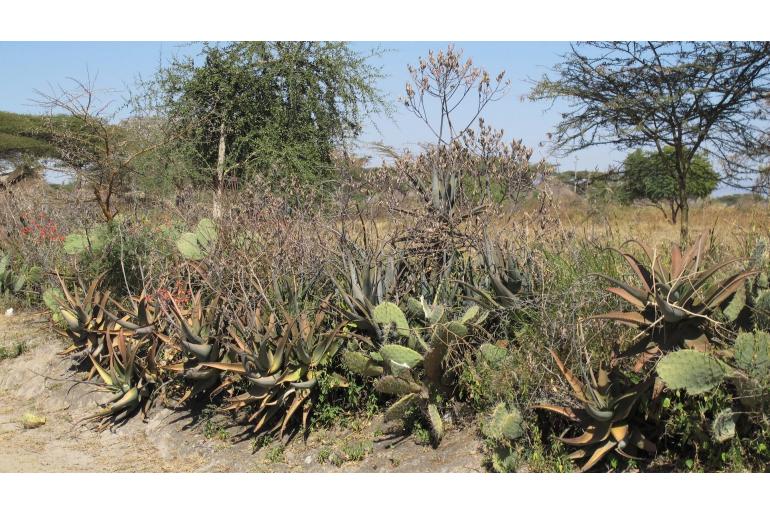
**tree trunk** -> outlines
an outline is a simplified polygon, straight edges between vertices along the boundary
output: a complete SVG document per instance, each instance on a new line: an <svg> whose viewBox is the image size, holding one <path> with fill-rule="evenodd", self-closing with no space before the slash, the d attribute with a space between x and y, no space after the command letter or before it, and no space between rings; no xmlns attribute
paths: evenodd
<svg viewBox="0 0 770 515"><path fill-rule="evenodd" d="M688 200L685 194L682 203L680 213L680 245L683 249L689 242L689 209Z"/></svg>
<svg viewBox="0 0 770 515"><path fill-rule="evenodd" d="M219 220L222 216L222 197L224 184L225 162L226 143L225 140L225 124L223 121L220 126L220 134L215 178L214 183L214 191L212 213L212 217Z"/></svg>

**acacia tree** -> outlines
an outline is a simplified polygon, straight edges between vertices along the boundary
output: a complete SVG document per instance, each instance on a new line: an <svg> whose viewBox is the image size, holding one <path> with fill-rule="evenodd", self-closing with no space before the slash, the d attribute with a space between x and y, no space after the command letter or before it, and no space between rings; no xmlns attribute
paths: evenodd
<svg viewBox="0 0 770 515"><path fill-rule="evenodd" d="M764 156L755 151L767 137L767 110L760 100L770 93L770 42L595 42L585 44L586 52L574 46L555 69L556 79L545 76L534 87L530 94L532 100L548 100L567 99L569 107L555 131L554 140L555 147L566 153L598 145L613 145L619 148L653 147L663 157L666 146L673 149L677 194L675 199L680 213L680 238L687 240L689 219L688 186L695 157L700 151L723 163L722 181L737 186L747 173L756 173Z"/></svg>
<svg viewBox="0 0 770 515"><path fill-rule="evenodd" d="M38 104L46 110L46 135L56 150L56 155L69 169L64 172L73 170L78 182L91 190L93 197L106 221L110 222L119 211L114 202L115 197L126 189L134 171L134 163L139 157L159 148L168 143L168 138L149 134L137 128L142 125L143 113L134 112L133 126L130 130L125 122L117 123L122 107L113 107L113 101L103 99L101 93L111 97L113 92L99 92L95 86L95 80L90 77L86 80L71 79L72 87L55 86L50 93L38 92ZM156 133L170 135L169 131L161 130Z"/></svg>
<svg viewBox="0 0 770 515"><path fill-rule="evenodd" d="M221 216L221 198L227 178L274 180L287 177L300 182L315 182L331 175L333 150L361 132L364 115L385 109L385 104L374 84L380 76L379 69L369 64L367 56L356 53L342 42L236 42L222 45L205 43L198 57L177 58L159 73L156 82L164 93L168 117L189 128L186 138L181 141L200 164L211 171L214 192L213 213L215 217Z"/></svg>
<svg viewBox="0 0 770 515"><path fill-rule="evenodd" d="M681 207L679 198L673 148L665 146L663 157L655 151L648 152L638 149L627 156L623 164L623 195L627 201L640 200L648 201L660 209L671 222L675 224ZM688 199L707 197L717 186L719 177L706 156L702 154L696 154L692 160L686 186Z"/></svg>

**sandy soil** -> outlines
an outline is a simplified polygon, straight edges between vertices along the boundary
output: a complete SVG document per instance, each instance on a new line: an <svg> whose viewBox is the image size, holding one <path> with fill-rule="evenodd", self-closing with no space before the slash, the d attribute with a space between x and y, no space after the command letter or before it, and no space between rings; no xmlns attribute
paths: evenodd
<svg viewBox="0 0 770 515"><path fill-rule="evenodd" d="M68 362L56 355L66 344L51 332L44 314L22 313L10 317L0 316L0 346L9 348L23 343L24 351L20 356L0 361L0 472L371 472L480 472L485 470L479 441L473 429L450 428L438 450L417 443L411 437L394 444L394 439L381 436L379 420L364 421L355 430L342 428L312 432L307 442L297 437L284 448L276 442L254 451L253 439L238 442L216 419L204 420L189 413L160 408L153 411L147 421L136 415L123 426L100 433L72 423L93 412L97 396L87 386L53 379L68 376ZM26 413L46 417L46 423L34 429L25 429L20 421Z"/></svg>

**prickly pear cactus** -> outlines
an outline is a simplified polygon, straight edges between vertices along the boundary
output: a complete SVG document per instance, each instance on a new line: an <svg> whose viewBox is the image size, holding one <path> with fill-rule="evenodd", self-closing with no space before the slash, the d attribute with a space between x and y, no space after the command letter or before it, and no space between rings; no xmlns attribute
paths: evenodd
<svg viewBox="0 0 770 515"><path fill-rule="evenodd" d="M380 377L384 372L383 367L378 365L373 359L360 352L354 351L348 351L342 354L342 363L345 368L354 373L366 377Z"/></svg>
<svg viewBox="0 0 770 515"><path fill-rule="evenodd" d="M413 368L423 361L423 356L410 348L399 345L383 345L380 350L380 354L387 364L392 368L394 364L399 367Z"/></svg>
<svg viewBox="0 0 770 515"><path fill-rule="evenodd" d="M421 393L421 386L418 384L396 376L389 375L383 377L376 382L374 386L375 390L381 393L402 396L411 393Z"/></svg>
<svg viewBox="0 0 770 515"><path fill-rule="evenodd" d="M517 439L524 435L523 418L517 408L507 409L504 403L500 403L494 409L491 415L482 426L482 433L488 438L497 441L508 441Z"/></svg>
<svg viewBox="0 0 770 515"><path fill-rule="evenodd" d="M730 408L726 408L716 416L712 424L711 430L714 440L719 443L723 443L734 437L736 433L736 426L735 422L736 416Z"/></svg>
<svg viewBox="0 0 770 515"><path fill-rule="evenodd" d="M770 330L770 291L766 290L759 293L754 304L754 318L757 328L764 330Z"/></svg>
<svg viewBox="0 0 770 515"><path fill-rule="evenodd" d="M736 339L734 350L734 357L736 367L754 377L760 377L766 375L770 367L770 334L762 331L752 333L739 333Z"/></svg>
<svg viewBox="0 0 770 515"><path fill-rule="evenodd" d="M500 366L507 356L508 354L507 350L492 344L486 343L480 346L478 352L480 359L493 368Z"/></svg>
<svg viewBox="0 0 770 515"><path fill-rule="evenodd" d="M437 445L442 440L444 433L443 421L436 405L431 403L427 407L427 419L429 423L432 436L434 440L434 444Z"/></svg>
<svg viewBox="0 0 770 515"><path fill-rule="evenodd" d="M418 399L417 395L414 393L409 393L399 399L389 407L384 416L384 421L387 422L404 419L408 414L413 406L417 403Z"/></svg>
<svg viewBox="0 0 770 515"><path fill-rule="evenodd" d="M177 248L186 259L193 260L199 260L203 259L210 253L217 241L217 234L216 227L210 219L204 218L199 221L195 232L189 232L183 233L177 241Z"/></svg>
<svg viewBox="0 0 770 515"><path fill-rule="evenodd" d="M109 227L106 223L96 226L87 233L83 231L69 234L65 239L63 245L65 253L72 255L78 255L90 249L93 252L98 253L104 248L109 238Z"/></svg>
<svg viewBox="0 0 770 515"><path fill-rule="evenodd" d="M396 304L389 302L383 302L376 306L372 312L373 320L384 328L394 330L397 335L403 337L408 337L410 333L408 323L404 314Z"/></svg>
<svg viewBox="0 0 770 515"><path fill-rule="evenodd" d="M664 356L657 364L657 374L670 389L685 389L687 393L695 395L704 393L718 386L727 374L727 367L720 361L706 353L693 350L680 350Z"/></svg>

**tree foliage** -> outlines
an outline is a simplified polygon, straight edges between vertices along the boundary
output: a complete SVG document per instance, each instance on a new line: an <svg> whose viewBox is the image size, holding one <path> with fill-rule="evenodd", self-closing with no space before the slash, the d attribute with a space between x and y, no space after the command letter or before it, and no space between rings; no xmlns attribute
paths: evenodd
<svg viewBox="0 0 770 515"><path fill-rule="evenodd" d="M307 182L315 182L331 176L332 151L360 133L364 117L371 112L383 109L385 105L374 83L380 76L379 69L368 63L368 56L356 53L347 44L339 42L235 42L226 44L204 44L198 57L177 58L159 74L157 82L164 96L170 118L190 128L185 144L198 163L221 172L222 177L215 177L214 183L232 176L245 181L256 177L272 180L287 176Z"/></svg>
<svg viewBox="0 0 770 515"><path fill-rule="evenodd" d="M735 183L745 174L756 172L765 155L757 152L767 137L767 106L760 100L770 95L770 43L766 42L595 42L585 44L586 52L575 47L554 70L558 78L544 77L533 89L529 97L536 100L567 99L569 105L555 131L554 142L557 148L569 152L607 143L623 149L654 146L662 157L665 147L672 147L681 221L681 237L687 239L688 209L688 187L693 159L702 152L724 164L725 181Z"/></svg>
<svg viewBox="0 0 770 515"><path fill-rule="evenodd" d="M676 223L680 208L675 159L675 152L673 147L664 147L662 155L655 151L645 151L638 149L628 155L623 164L623 192L626 201L641 200L646 200L660 206L667 206L672 223ZM689 177L686 186L687 199L703 198L713 192L719 182L719 176L712 166L706 155L701 153L694 156L690 166Z"/></svg>

